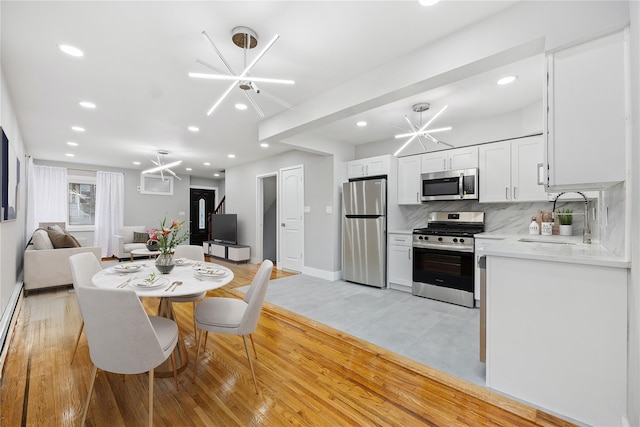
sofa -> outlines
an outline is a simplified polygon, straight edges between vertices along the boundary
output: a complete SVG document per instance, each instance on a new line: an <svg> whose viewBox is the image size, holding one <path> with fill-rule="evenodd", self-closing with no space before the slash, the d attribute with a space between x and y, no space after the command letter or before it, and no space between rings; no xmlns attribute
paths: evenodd
<svg viewBox="0 0 640 427"><path fill-rule="evenodd" d="M131 251L137 249L146 249L146 242L148 239L147 228L144 226L122 226L112 238L112 245L113 253L112 255L120 260L126 259L130 259ZM146 237L142 236L143 232ZM138 236L138 240L134 238Z"/></svg>
<svg viewBox="0 0 640 427"><path fill-rule="evenodd" d="M79 253L90 252L94 254L98 260L101 260L101 248L97 246L93 247L84 247L80 246L75 239L64 237L63 240L69 242L74 241L77 246L71 247L61 247L55 248L53 242L49 237L48 230L42 229L37 229L24 252L24 286L25 296L32 290L47 288L72 284L73 280L68 258L72 255ZM62 234L69 236L65 231Z"/></svg>

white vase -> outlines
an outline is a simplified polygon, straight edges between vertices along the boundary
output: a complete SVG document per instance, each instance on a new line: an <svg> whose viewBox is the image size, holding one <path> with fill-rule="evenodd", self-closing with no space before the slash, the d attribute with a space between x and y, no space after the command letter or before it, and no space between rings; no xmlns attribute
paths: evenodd
<svg viewBox="0 0 640 427"><path fill-rule="evenodd" d="M572 225L560 225L560 235L565 236L570 236L573 234L572 229Z"/></svg>

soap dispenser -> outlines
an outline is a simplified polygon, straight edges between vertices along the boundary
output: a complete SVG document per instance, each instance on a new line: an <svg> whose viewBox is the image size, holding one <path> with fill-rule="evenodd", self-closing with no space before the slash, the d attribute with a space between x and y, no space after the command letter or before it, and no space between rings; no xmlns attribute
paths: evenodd
<svg viewBox="0 0 640 427"><path fill-rule="evenodd" d="M535 216L534 216L529 226L529 234L534 235L538 235L539 233L539 227Z"/></svg>

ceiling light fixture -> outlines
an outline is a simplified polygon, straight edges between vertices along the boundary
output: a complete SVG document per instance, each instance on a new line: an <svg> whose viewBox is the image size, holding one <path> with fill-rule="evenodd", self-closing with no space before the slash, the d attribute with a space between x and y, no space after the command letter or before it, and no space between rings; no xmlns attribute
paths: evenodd
<svg viewBox="0 0 640 427"><path fill-rule="evenodd" d="M76 57L81 57L84 55L83 51L73 46L69 45L58 45L59 49L63 52L69 55Z"/></svg>
<svg viewBox="0 0 640 427"><path fill-rule="evenodd" d="M427 129L430 124L443 112L449 107L446 105L430 119L427 123L422 126L422 113L430 109L430 103L419 103L412 106L412 110L415 112L420 113L420 128L412 123L406 115L405 119L408 123L410 127L410 132L394 136L395 138L410 137L393 155L397 157L399 153L407 147L413 140L417 138L425 151L428 151L421 137L425 137L436 144L441 143L450 147L454 147L452 145L444 142L433 137L430 133L451 130L451 127L444 127L431 130ZM395 125L393 126L400 127Z"/></svg>
<svg viewBox="0 0 640 427"><path fill-rule="evenodd" d="M88 101L82 101L78 104L84 108L89 109L94 109L96 108L96 104L93 103Z"/></svg>
<svg viewBox="0 0 640 427"><path fill-rule="evenodd" d="M157 166L143 171L142 170L142 174L154 173L160 171L162 180L164 181L164 176L163 172L165 170L179 180L181 180L170 168L177 166L183 162L181 160L170 163L164 163L164 156L169 154L169 152L164 150L158 150L156 154L157 156L157 161L151 160L150 161Z"/></svg>
<svg viewBox="0 0 640 427"><path fill-rule="evenodd" d="M440 2L442 0L419 0L420 5L425 6L432 6Z"/></svg>
<svg viewBox="0 0 640 427"><path fill-rule="evenodd" d="M206 166L210 166L210 164L211 163L207 162L202 163Z"/></svg>
<svg viewBox="0 0 640 427"><path fill-rule="evenodd" d="M260 147L264 148L268 148L269 146L269 144L267 143L262 143L261 142Z"/></svg>
<svg viewBox="0 0 640 427"><path fill-rule="evenodd" d="M139 165L142 164L138 161L133 161L132 163L135 165Z"/></svg>
<svg viewBox="0 0 640 427"><path fill-rule="evenodd" d="M74 157L75 155L71 153L66 153L65 156L70 157Z"/></svg>
<svg viewBox="0 0 640 427"><path fill-rule="evenodd" d="M189 131L194 132L194 133L199 131L199 128L195 126L189 126L188 129Z"/></svg>
<svg viewBox="0 0 640 427"><path fill-rule="evenodd" d="M213 175L214 177L218 177L221 175L218 173L214 173Z"/></svg>
<svg viewBox="0 0 640 427"><path fill-rule="evenodd" d="M85 129L83 127L77 126L73 126L70 128L74 131L79 132L85 132Z"/></svg>
<svg viewBox="0 0 640 427"><path fill-rule="evenodd" d="M497 83L499 85L504 85L509 84L513 82L517 79L517 76L510 75L512 76L506 76L498 80Z"/></svg>
<svg viewBox="0 0 640 427"><path fill-rule="evenodd" d="M72 146L78 146L78 143L69 141L69 142L66 143L67 145Z"/></svg>
<svg viewBox="0 0 640 427"><path fill-rule="evenodd" d="M272 46L279 37L277 34L272 38L258 55L247 65L247 51L256 47L258 43L258 37L254 30L247 27L239 26L232 29L232 42L244 51L244 70L239 75L235 72L206 32L202 30L202 35L213 48L215 52L223 63L228 72L223 71L199 59L195 60L200 64L216 72L218 74L198 73L188 73L191 78L226 80L233 81L223 94L207 112L207 116L211 115L215 109L219 106L235 87L239 87L243 92L256 111L262 117L266 116L249 93L251 89L256 94L264 93L274 101L288 108L292 108L291 105L259 89L255 82L262 83L295 84L294 80L258 77L250 76L250 72L256 64Z"/></svg>
<svg viewBox="0 0 640 427"><path fill-rule="evenodd" d="M228 154L228 158L231 158L232 159L236 157L235 154Z"/></svg>
<svg viewBox="0 0 640 427"><path fill-rule="evenodd" d="M236 105L235 103L235 108L238 110L244 111L245 110L248 108L246 104L238 103Z"/></svg>
<svg viewBox="0 0 640 427"><path fill-rule="evenodd" d="M356 125L359 127L363 127L367 126L367 122L362 120L357 122L356 121Z"/></svg>

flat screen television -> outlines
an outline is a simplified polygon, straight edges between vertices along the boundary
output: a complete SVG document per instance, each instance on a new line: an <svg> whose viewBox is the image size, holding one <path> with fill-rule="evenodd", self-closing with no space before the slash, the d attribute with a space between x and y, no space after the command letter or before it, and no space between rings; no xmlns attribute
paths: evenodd
<svg viewBox="0 0 640 427"><path fill-rule="evenodd" d="M211 239L215 241L230 244L237 244L237 214L215 214L211 216Z"/></svg>

